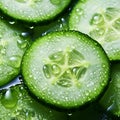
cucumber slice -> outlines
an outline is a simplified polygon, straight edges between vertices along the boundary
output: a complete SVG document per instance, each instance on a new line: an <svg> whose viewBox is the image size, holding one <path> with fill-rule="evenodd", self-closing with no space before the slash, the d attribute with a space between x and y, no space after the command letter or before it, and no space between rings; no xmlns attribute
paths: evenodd
<svg viewBox="0 0 120 120"><path fill-rule="evenodd" d="M53 18L60 13L67 7L71 0L63 0L65 1L61 0L0 0L0 9L5 13L17 19L31 22L36 22L41 21L48 20Z"/></svg>
<svg viewBox="0 0 120 120"><path fill-rule="evenodd" d="M86 0L82 1L79 1L74 8L70 16L69 22L69 26L71 30L77 30L89 35L90 36L94 39L98 41L102 46L106 52L110 60L120 60L120 22L120 0Z"/></svg>
<svg viewBox="0 0 120 120"><path fill-rule="evenodd" d="M76 108L83 105L88 102L92 101L97 98L97 96L101 93L108 82L109 74L109 62L107 57L104 51L100 45L96 42L86 35L75 31L63 31L59 32L56 32L50 33L36 40L29 49L28 49L23 58L22 65L22 73L24 80L30 91L40 99L52 105L56 106L60 108L67 109Z"/></svg>
<svg viewBox="0 0 120 120"><path fill-rule="evenodd" d="M0 119L3 120L62 120L60 119L65 120L67 119L67 114L60 112L54 110L39 103L33 98L28 94L27 90L25 90L25 86L21 85L15 86L1 91L0 96Z"/></svg>
<svg viewBox="0 0 120 120"><path fill-rule="evenodd" d="M111 81L110 82L107 90L102 98L101 97L100 103L107 112L110 112L115 115L119 117L120 117L120 63L116 63L112 65Z"/></svg>
<svg viewBox="0 0 120 120"><path fill-rule="evenodd" d="M28 47L30 42L29 43L29 38L24 36L24 31L21 30L13 27L9 24L8 25L5 21L1 20L0 21L0 86L4 85L13 79L19 74L21 61L23 55L25 51Z"/></svg>

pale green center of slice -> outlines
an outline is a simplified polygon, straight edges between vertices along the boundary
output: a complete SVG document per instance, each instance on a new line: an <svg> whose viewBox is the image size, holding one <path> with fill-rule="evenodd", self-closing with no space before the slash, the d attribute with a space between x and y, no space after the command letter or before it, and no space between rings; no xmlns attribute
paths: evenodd
<svg viewBox="0 0 120 120"><path fill-rule="evenodd" d="M45 60L45 63L43 67L43 71L46 78L50 80L52 84L56 84L63 87L70 87L74 85L78 86L79 88L80 84L80 80L84 75L86 72L87 68L89 64L86 60L85 62L84 56L81 53L76 50L75 49L71 50L67 48L65 51L59 51L50 55L49 58L50 59Z"/></svg>

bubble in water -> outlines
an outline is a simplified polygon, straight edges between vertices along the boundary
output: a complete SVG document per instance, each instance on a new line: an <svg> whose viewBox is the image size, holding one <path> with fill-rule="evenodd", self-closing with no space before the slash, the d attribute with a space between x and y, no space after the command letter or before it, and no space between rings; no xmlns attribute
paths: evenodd
<svg viewBox="0 0 120 120"><path fill-rule="evenodd" d="M50 0L50 2L54 5L59 5L61 2L61 0Z"/></svg>
<svg viewBox="0 0 120 120"><path fill-rule="evenodd" d="M16 91L13 91L9 88L2 97L1 100L1 102L5 108L10 109L15 107L18 101L17 95Z"/></svg>
<svg viewBox="0 0 120 120"><path fill-rule="evenodd" d="M21 57L19 56L11 56L9 59L8 65L14 68L19 68L21 63Z"/></svg>

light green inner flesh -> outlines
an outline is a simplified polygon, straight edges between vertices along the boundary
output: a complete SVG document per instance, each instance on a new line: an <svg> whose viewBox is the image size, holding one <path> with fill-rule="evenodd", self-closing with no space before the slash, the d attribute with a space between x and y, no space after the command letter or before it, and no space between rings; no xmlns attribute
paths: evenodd
<svg viewBox="0 0 120 120"><path fill-rule="evenodd" d="M81 53L76 50L75 49L71 50L68 48L67 47L65 51L60 51L53 54L49 56L49 59L45 60L45 63L43 67L43 71L46 78L50 80L52 84L56 84L61 86L64 87L72 87L70 86L75 85L79 87L80 86L80 82L78 82L79 79L83 77L87 69L87 68L89 65L87 61L85 61L84 57Z"/></svg>
<svg viewBox="0 0 120 120"><path fill-rule="evenodd" d="M90 31L89 33L91 37L95 39L101 43L108 42L116 40L120 38L120 9L118 9L113 7L109 7L104 11L102 11L98 13L95 13L92 17L90 21L90 25L92 26Z"/></svg>

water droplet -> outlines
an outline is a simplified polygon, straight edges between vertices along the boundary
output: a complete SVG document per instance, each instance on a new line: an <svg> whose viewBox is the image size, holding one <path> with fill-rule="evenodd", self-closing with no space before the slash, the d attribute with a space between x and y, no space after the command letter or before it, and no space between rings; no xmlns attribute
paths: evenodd
<svg viewBox="0 0 120 120"><path fill-rule="evenodd" d="M26 37L30 34L27 32L22 32L21 35L22 37Z"/></svg>
<svg viewBox="0 0 120 120"><path fill-rule="evenodd" d="M72 113L69 113L66 115L71 116L72 116Z"/></svg>
<svg viewBox="0 0 120 120"><path fill-rule="evenodd" d="M61 2L61 0L50 0L51 3L55 5L59 5Z"/></svg>
<svg viewBox="0 0 120 120"><path fill-rule="evenodd" d="M28 43L28 42L29 41L25 40L18 39L17 42L18 47L21 49L23 49L27 47Z"/></svg>
<svg viewBox="0 0 120 120"><path fill-rule="evenodd" d="M50 73L51 69L51 66L47 64L43 66L43 71L46 78L51 78L51 71Z"/></svg>
<svg viewBox="0 0 120 120"><path fill-rule="evenodd" d="M53 74L58 75L56 74L60 74L61 70L59 66L55 64L52 65L52 70Z"/></svg>
<svg viewBox="0 0 120 120"><path fill-rule="evenodd" d="M77 8L76 11L76 15L80 16L83 15L84 11L83 13L83 9L79 8Z"/></svg>
<svg viewBox="0 0 120 120"><path fill-rule="evenodd" d="M15 24L15 21L10 21L8 22L12 25Z"/></svg>
<svg viewBox="0 0 120 120"><path fill-rule="evenodd" d="M21 57L19 56L12 56L9 58L8 65L14 68L19 68L21 63Z"/></svg>
<svg viewBox="0 0 120 120"><path fill-rule="evenodd" d="M18 100L16 91L14 91L10 89L9 88L3 96L1 100L2 105L6 108L9 109L14 108L16 105Z"/></svg>
<svg viewBox="0 0 120 120"><path fill-rule="evenodd" d="M90 22L92 25L102 24L101 23L103 24L104 20L102 15L98 13L97 13L95 14L94 14Z"/></svg>

